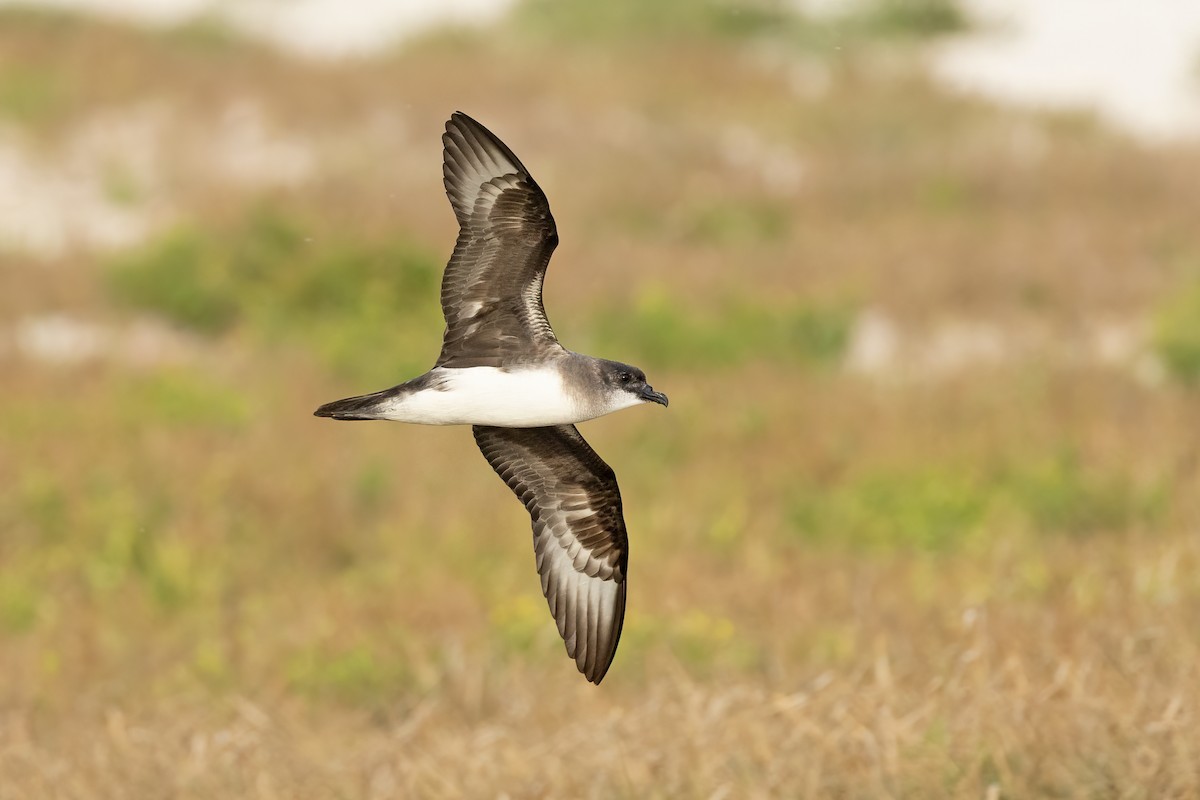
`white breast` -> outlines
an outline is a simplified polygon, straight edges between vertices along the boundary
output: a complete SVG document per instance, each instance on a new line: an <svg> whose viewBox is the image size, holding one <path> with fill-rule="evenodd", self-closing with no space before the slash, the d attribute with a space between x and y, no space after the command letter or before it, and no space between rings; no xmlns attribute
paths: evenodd
<svg viewBox="0 0 1200 800"><path fill-rule="evenodd" d="M458 369L436 368L431 371L434 386L397 399L392 408L387 410L383 418L414 423L442 425L457 424L475 424L508 427L537 427L578 422L591 417L565 389L558 370L536 369L506 371L491 367L472 367Z"/></svg>

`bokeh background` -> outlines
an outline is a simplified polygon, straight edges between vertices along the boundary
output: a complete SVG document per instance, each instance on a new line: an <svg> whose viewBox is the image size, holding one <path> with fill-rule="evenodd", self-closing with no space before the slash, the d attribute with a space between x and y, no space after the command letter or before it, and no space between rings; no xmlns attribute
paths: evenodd
<svg viewBox="0 0 1200 800"><path fill-rule="evenodd" d="M700 0L532 0L337 4L318 0L67 1L0 6L0 798L809 797L1194 797L1200 795L1200 461L1200 15L1186 3ZM565 656L534 575L527 515L478 454L467 430L314 420L318 403L392 384L426 369L441 343L437 285L456 230L441 188L440 130L455 108L477 117L513 146L549 195L562 238L545 289L551 319L568 347L641 365L673 404L627 411L582 427L620 477L632 541L629 614L616 662L601 688L586 684Z"/></svg>

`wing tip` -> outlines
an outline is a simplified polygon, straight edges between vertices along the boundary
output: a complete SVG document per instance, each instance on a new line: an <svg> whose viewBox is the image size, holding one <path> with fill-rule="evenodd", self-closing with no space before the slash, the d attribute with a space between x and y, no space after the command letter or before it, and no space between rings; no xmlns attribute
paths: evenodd
<svg viewBox="0 0 1200 800"><path fill-rule="evenodd" d="M490 151L490 158L495 161L502 159L507 161L509 166L526 177L531 178L527 169L515 154L496 134L470 115L459 110L453 112L447 120L442 138L444 146L448 148L451 141L457 145L473 143L477 146ZM448 149L444 154L444 163L449 159ZM455 141L456 135L462 142ZM477 153L471 155L477 158Z"/></svg>
<svg viewBox="0 0 1200 800"><path fill-rule="evenodd" d="M616 651L616 646L614 645L606 660L598 660L594 663L590 665L577 665L580 672L588 681L598 686L606 676L614 660Z"/></svg>
<svg viewBox="0 0 1200 800"><path fill-rule="evenodd" d="M453 131L457 131L464 134L474 127L486 131L487 129L475 119L461 110L453 111L445 124L445 132L449 133Z"/></svg>
<svg viewBox="0 0 1200 800"><path fill-rule="evenodd" d="M590 655L600 655L591 666L577 665L580 671L588 681L598 686L607 674L614 661L620 643L625 614L627 585L627 579L623 579L620 583L614 608L614 622L609 637L605 637L606 641L612 642L605 648L597 648L600 652Z"/></svg>
<svg viewBox="0 0 1200 800"><path fill-rule="evenodd" d="M455 214L461 225L469 218L480 193L480 187L493 177L515 171L528 176L527 172L510 149L484 126L468 115L456 110L447 120L441 139L443 146L443 184Z"/></svg>
<svg viewBox="0 0 1200 800"><path fill-rule="evenodd" d="M441 138L444 146L449 147L451 143L455 141L455 134L459 137L465 138L473 125L478 127L479 123L467 115L459 111L455 111L446 121Z"/></svg>

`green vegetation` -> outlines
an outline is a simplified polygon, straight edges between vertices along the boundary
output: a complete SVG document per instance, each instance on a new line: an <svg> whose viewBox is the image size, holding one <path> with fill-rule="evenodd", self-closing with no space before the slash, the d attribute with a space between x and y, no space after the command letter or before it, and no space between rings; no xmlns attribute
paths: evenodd
<svg viewBox="0 0 1200 800"><path fill-rule="evenodd" d="M69 574L74 589L96 597L132 588L141 593L155 610L170 611L181 608L194 592L201 577L191 543L170 535L175 508L160 490L136 491L131 481L92 470L80 483L72 482L69 504L63 478L50 475L31 475L18 490L14 517L9 524L8 556L0 572L0 621L15 629L31 630L37 622L55 622L55 618L38 612L54 604L55 590Z"/></svg>
<svg viewBox="0 0 1200 800"><path fill-rule="evenodd" d="M550 40L621 46L651 40L734 40L753 37L769 37L817 46L877 40L918 39L959 31L966 26L966 19L954 0L861 0L842 13L805 16L802 10L781 0L665 0L653 3L622 0L606 3L589 3L584 0L526 0L515 9L510 21L516 28Z"/></svg>
<svg viewBox="0 0 1200 800"><path fill-rule="evenodd" d="M642 295L633 308L614 308L597 314L592 323L595 350L648 367L686 369L709 366L729 367L753 361L773 360L800 367L829 367L837 363L845 350L854 319L852 307L847 304L816 306L803 303L773 307L747 301L729 301L709 312L672 301L665 290L651 290Z"/></svg>
<svg viewBox="0 0 1200 800"><path fill-rule="evenodd" d="M110 267L110 286L116 298L130 307L160 314L179 325L206 335L219 335L244 327L273 340L301 341L322 354L331 365L360 377L386 380L424 368L437 350L441 320L437 294L442 262L402 238L370 243L306 234L307 226L296 218L271 209L260 209L229 229L179 228L138 251L117 257ZM663 289L646 291L633 309L590 309L588 329L598 349L652 367L732 366L752 360L779 359L802 366L828 366L836 363L844 351L853 321L853 308L847 304L817 306L801 303L774 308L747 300L728 302L709 314L671 302Z"/></svg>
<svg viewBox="0 0 1200 800"><path fill-rule="evenodd" d="M1006 469L1000 480L1000 488L1010 496L1010 501L1031 527L1040 534L1092 535L1148 527L1161 523L1165 516L1165 493L1159 485L1141 485L1121 469L1105 472L1086 467L1075 454L1067 452L1049 458L1029 459Z"/></svg>
<svg viewBox="0 0 1200 800"><path fill-rule="evenodd" d="M164 36L167 42L191 52L219 55L231 52L237 48L246 46L247 42L228 22L214 15L202 15L188 20L165 31Z"/></svg>
<svg viewBox="0 0 1200 800"><path fill-rule="evenodd" d="M23 29L28 32L61 34L70 29L76 29L96 25L95 21L73 11L42 5L22 4L6 5L0 7L0 27L15 30Z"/></svg>
<svg viewBox="0 0 1200 800"><path fill-rule="evenodd" d="M378 652L378 647L359 644L343 649L312 647L292 657L288 667L288 682L294 689L313 698L353 703L368 707L386 705L405 690L412 686L413 679L405 665L402 652Z"/></svg>
<svg viewBox="0 0 1200 800"><path fill-rule="evenodd" d="M109 165L104 174L103 187L105 196L114 204L124 206L131 206L138 205L143 198L143 191L136 178L128 169L121 165Z"/></svg>
<svg viewBox="0 0 1200 800"><path fill-rule="evenodd" d="M0 117L19 123L36 123L44 121L60 112L69 104L70 98L69 86L64 75L46 67L30 67L0 62Z"/></svg>
<svg viewBox="0 0 1200 800"><path fill-rule="evenodd" d="M1200 385L1200 281L1193 281L1175 290L1158 308L1155 321L1154 342L1156 350L1170 374L1186 385Z"/></svg>
<svg viewBox="0 0 1200 800"><path fill-rule="evenodd" d="M436 345L440 311L436 295L442 262L402 237L370 242L324 234L297 218L272 208L261 208L227 229L179 228L135 252L118 257L110 267L110 285L117 299L134 308L157 313L184 327L210 336L244 328L266 337L308 342L337 366L359 375L394 378L430 361Z"/></svg>
<svg viewBox="0 0 1200 800"><path fill-rule="evenodd" d="M792 22L794 17L780 0L667 0L652 3L624 0L602 3L592 3L585 0L526 0L513 11L512 23L518 27L555 41L569 40L611 44L617 41L698 38L735 38L777 31Z"/></svg>
<svg viewBox="0 0 1200 800"><path fill-rule="evenodd" d="M16 634L23 633L32 629L36 623L39 610L39 593L20 577L0 574L0 629Z"/></svg>
<svg viewBox="0 0 1200 800"><path fill-rule="evenodd" d="M156 608L166 611L177 610L187 603L196 578L195 565L187 544L163 535L163 520L170 514L166 507L143 507L140 499L122 495L118 489L111 497L98 504L108 518L97 522L107 523L95 544L98 548L86 565L87 586L94 593L114 592L132 586L142 590Z"/></svg>
<svg viewBox="0 0 1200 800"><path fill-rule="evenodd" d="M887 39L900 38L924 38L958 32L967 27L966 17L954 0L869 0L858 4L842 20L842 25L864 37Z"/></svg>
<svg viewBox="0 0 1200 800"><path fill-rule="evenodd" d="M123 383L115 394L121 419L131 428L148 422L168 428L239 430L250 418L248 399L242 394L209 378L203 379L191 373L182 371L163 371L149 376L135 376Z"/></svg>
<svg viewBox="0 0 1200 800"><path fill-rule="evenodd" d="M991 498L988 491L979 481L963 471L916 467L911 470L872 474L826 490L815 487L797 487L792 502L792 524L803 538L854 547L903 547L937 550L969 542L979 534L987 517Z"/></svg>
<svg viewBox="0 0 1200 800"><path fill-rule="evenodd" d="M1030 530L1040 536L1062 534L1084 536L1145 527L1161 521L1164 515L1163 494L1157 486L1143 487L1121 472L1095 473L1070 453L1042 459L1029 458L1000 467L991 473L982 471L983 465L945 467L917 464L905 468L871 472L830 486L796 486L790 512L793 527L802 538L850 548L911 548L938 551L979 544L981 537L1014 528Z"/></svg>
<svg viewBox="0 0 1200 800"><path fill-rule="evenodd" d="M694 244L738 247L751 243L778 241L785 237L792 222L791 210L781 204L750 200L743 200L738 202L720 201L692 210L684 224L683 234L686 240Z"/></svg>

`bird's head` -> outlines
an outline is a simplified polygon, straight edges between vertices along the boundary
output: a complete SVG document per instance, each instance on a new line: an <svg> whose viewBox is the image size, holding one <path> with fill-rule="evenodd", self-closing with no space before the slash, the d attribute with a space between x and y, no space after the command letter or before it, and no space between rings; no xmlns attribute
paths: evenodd
<svg viewBox="0 0 1200 800"><path fill-rule="evenodd" d="M654 390L647 381L645 373L637 367L614 361L601 361L599 365L601 378L608 391L611 404L615 408L624 408L641 403L652 402L667 406L669 401L665 394Z"/></svg>

